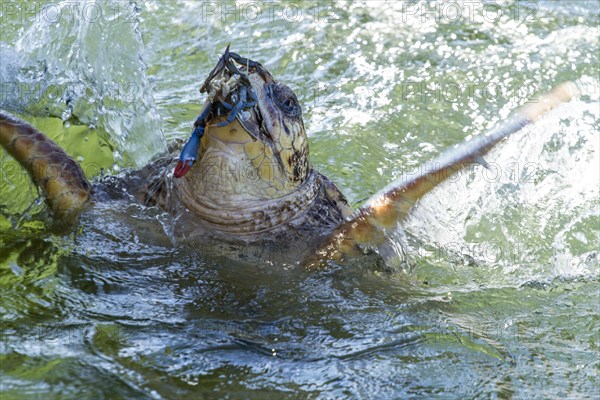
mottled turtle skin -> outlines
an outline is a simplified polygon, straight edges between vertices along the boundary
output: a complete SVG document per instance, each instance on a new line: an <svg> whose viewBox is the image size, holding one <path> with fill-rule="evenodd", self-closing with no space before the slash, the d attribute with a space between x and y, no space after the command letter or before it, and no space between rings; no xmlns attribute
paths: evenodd
<svg viewBox="0 0 600 400"><path fill-rule="evenodd" d="M277 250L288 261L310 260L309 265L319 264L324 260L354 256L370 249L386 253L386 233L397 228L420 198L440 183L467 165L477 163L485 165L482 156L503 138L519 130L551 108L572 98L578 92L572 84L564 84L523 109L490 134L474 138L445 153L420 169L421 173L398 179L368 200L362 208L354 212L335 184L311 166L307 139L300 104L290 88L274 79L259 63L236 56L246 65L234 67L227 50L202 86L209 98L194 125L194 132L201 132L195 143L193 133L178 159L176 150L139 170L126 172L118 177L106 177L89 184L79 165L58 146L26 122L0 110L0 143L29 173L33 180L41 189L54 216L54 227L61 232L75 228L80 213L91 204L131 196L147 206L157 206L171 213L177 221L175 236L219 244L252 245Z"/></svg>

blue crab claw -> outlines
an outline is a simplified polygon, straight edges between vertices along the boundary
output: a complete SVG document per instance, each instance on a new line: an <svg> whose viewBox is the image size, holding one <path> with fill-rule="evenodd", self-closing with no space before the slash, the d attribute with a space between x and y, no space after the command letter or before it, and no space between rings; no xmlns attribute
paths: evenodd
<svg viewBox="0 0 600 400"><path fill-rule="evenodd" d="M194 123L194 128L190 137L182 149L179 159L174 171L174 177L179 178L185 175L191 168L194 162L196 161L200 145L200 141L205 132L205 121L212 109L212 104L210 101L206 101L201 112Z"/></svg>
<svg viewBox="0 0 600 400"><path fill-rule="evenodd" d="M204 127L198 125L193 131L191 136L181 151L179 159L174 171L174 177L179 178L183 177L191 168L195 161L196 161L199 150L200 144L201 139L204 134Z"/></svg>
<svg viewBox="0 0 600 400"><path fill-rule="evenodd" d="M194 162L190 160L185 162L179 161L178 161L174 171L174 177L176 178L180 178L184 176L191 168Z"/></svg>

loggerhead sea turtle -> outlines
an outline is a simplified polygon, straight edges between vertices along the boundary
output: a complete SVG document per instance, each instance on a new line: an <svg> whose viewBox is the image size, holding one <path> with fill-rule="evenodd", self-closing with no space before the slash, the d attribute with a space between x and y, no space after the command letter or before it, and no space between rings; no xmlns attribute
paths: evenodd
<svg viewBox="0 0 600 400"><path fill-rule="evenodd" d="M571 83L563 84L522 109L494 131L461 144L419 169L420 173L398 179L372 197L355 213L334 183L311 166L300 104L291 88L277 80L259 63L230 52L228 47L199 90L208 94L208 98L196 120L190 137L177 157L173 154L162 157L142 169L125 173L115 179L98 179L92 185L87 181L79 165L57 145L24 121L0 110L0 143L28 172L35 183L40 187L53 214L53 226L62 232L75 226L81 212L96 202L123 197L123 192L149 206L158 206L176 216L183 234L221 243L272 246L284 253L291 252L299 259L315 266L328 259L340 259L373 250L386 252L386 231L397 229L419 198L465 166L474 163L486 165L482 157L499 141L522 128L550 109L574 97L578 89ZM243 171L242 177L233 171Z"/></svg>

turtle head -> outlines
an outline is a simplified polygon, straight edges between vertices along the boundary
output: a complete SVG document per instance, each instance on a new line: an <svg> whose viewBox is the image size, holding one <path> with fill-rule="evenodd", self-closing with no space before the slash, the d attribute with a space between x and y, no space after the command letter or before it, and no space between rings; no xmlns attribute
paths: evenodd
<svg viewBox="0 0 600 400"><path fill-rule="evenodd" d="M196 187L195 192L200 191L206 195L214 194L220 196L229 194L244 198L271 199L286 196L298 188L309 176L308 142L303 122L300 104L292 89L276 80L260 63L243 58L227 49L200 89L209 95L205 105L194 125L192 135L182 152L175 176L182 176Z"/></svg>

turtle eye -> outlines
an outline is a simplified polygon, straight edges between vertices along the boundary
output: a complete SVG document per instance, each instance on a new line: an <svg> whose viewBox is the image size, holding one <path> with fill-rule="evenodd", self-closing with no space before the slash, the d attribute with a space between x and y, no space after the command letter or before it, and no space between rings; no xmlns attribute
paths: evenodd
<svg viewBox="0 0 600 400"><path fill-rule="evenodd" d="M286 116L293 117L297 117L301 115L301 108L296 97L294 93L288 86L281 84L276 84L273 88L273 98L274 102L277 106Z"/></svg>

